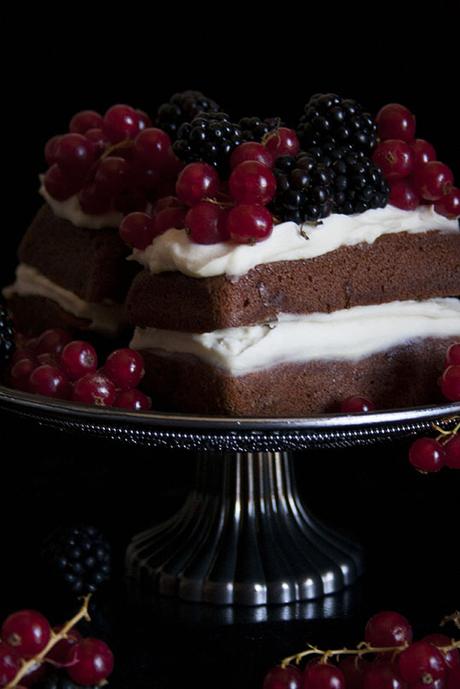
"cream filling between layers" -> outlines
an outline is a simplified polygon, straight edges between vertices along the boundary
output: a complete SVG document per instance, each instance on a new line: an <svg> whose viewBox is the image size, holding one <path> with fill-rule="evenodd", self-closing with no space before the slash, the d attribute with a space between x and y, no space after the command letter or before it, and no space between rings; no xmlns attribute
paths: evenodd
<svg viewBox="0 0 460 689"><path fill-rule="evenodd" d="M313 258L335 250L341 247L373 242L382 235L404 232L417 233L433 230L448 232L458 232L458 220L450 220L436 213L432 206L422 206L412 211L404 211L388 204L385 208L373 209L353 215L332 214L315 227L306 223L302 227L293 222L285 222L274 227L272 235L266 240L253 245L224 242L211 245L202 245L192 242L183 230L171 229L159 236L143 251L135 250L129 259L137 261L153 273L177 271L192 277L207 277L226 274L232 276L241 276L257 265L279 261L303 260Z"/></svg>
<svg viewBox="0 0 460 689"><path fill-rule="evenodd" d="M301 316L289 314L280 314L277 321L253 326L231 328L200 334L187 333L150 328L136 328L130 346L139 350L154 350L159 353L193 355L210 365L223 369L234 376L242 375L284 363L336 360L355 361L421 338L439 338L460 336L460 301L452 297L422 301L398 301L379 305L359 306L330 313L315 313Z"/></svg>
<svg viewBox="0 0 460 689"><path fill-rule="evenodd" d="M85 301L72 292L63 288L50 280L33 267L26 264L20 264L16 271L16 279L14 283L3 290L4 295L8 298L14 295L24 296L37 296L46 298L55 302L65 311L77 317L91 321L90 329L109 335L115 335L125 325L125 318L123 305L108 301L93 303Z"/></svg>

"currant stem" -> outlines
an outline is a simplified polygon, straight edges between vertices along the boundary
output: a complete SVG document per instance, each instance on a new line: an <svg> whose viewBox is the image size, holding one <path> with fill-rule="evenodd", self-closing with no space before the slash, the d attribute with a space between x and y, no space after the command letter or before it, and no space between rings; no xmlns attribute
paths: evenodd
<svg viewBox="0 0 460 689"><path fill-rule="evenodd" d="M456 424L453 429L449 430L445 430L440 427L434 423L432 425L433 429L439 433L438 437L435 439L439 442L440 441L446 442L459 433L460 429L460 417L455 416L444 420L447 422L452 422Z"/></svg>
<svg viewBox="0 0 460 689"><path fill-rule="evenodd" d="M444 626L449 622L453 622L453 623L456 627L460 629L460 611L456 611L449 615L446 615L441 621L440 626Z"/></svg>
<svg viewBox="0 0 460 689"><path fill-rule="evenodd" d="M15 677L5 686L5 689L14 689L18 685L20 681L35 665L43 662L51 649L60 641L66 638L69 631L82 619L90 620L88 609L91 594L84 597L82 606L78 613L63 625L59 632L52 632L48 643L39 654L23 662Z"/></svg>

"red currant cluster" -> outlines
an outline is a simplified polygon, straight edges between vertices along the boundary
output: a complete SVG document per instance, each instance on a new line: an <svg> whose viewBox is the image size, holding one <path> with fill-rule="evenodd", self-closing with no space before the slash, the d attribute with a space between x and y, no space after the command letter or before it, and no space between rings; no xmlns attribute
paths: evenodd
<svg viewBox="0 0 460 689"><path fill-rule="evenodd" d="M18 348L12 356L9 376L11 388L59 399L68 399L85 404L100 406L111 406L134 410L151 409L151 399L136 388L144 374L144 364L142 356L135 350L124 348L113 351L107 358L103 367L98 369L98 356L95 348L88 341L74 340L67 331L59 329L51 329L44 332L37 338L27 340L18 335Z"/></svg>
<svg viewBox="0 0 460 689"><path fill-rule="evenodd" d="M411 626L405 617L396 612L386 611L372 616L365 627L365 640L354 649L343 649L323 651L311 645L306 651L285 659L281 665L269 671L264 680L262 689L460 689L460 641L456 641L443 634L431 634L419 641L413 642L413 634ZM309 656L316 656L320 658L309 662L303 671L291 663L299 664L302 659ZM338 664L330 663L333 657L339 659ZM366 660L368 655L374 659Z"/></svg>
<svg viewBox="0 0 460 689"><path fill-rule="evenodd" d="M154 206L150 214L138 212L130 214L123 219L120 229L120 235L129 246L143 250L159 235L171 228L185 229L193 243L210 244L231 240L237 243L255 243L269 237L274 226L272 216L266 207L274 197L276 190L276 181L272 168L275 160L281 155L294 155L301 149L296 133L290 129L281 127L269 133L263 143L247 142L240 145L232 153L230 159L231 174L228 180L221 180L215 168L204 162L189 163L179 174L175 188L176 196L160 199Z"/></svg>
<svg viewBox="0 0 460 689"><path fill-rule="evenodd" d="M22 689L33 686L45 676L50 667L63 668L72 681L81 686L97 685L104 682L111 673L114 665L113 655L109 647L104 641L94 638L82 638L75 626L81 619L88 619L88 597L81 609L71 620L60 627L52 628L46 618L39 612L32 610L23 610L11 614L2 624L0 647L0 687L7 689Z"/></svg>
<svg viewBox="0 0 460 689"><path fill-rule="evenodd" d="M436 426L435 427L439 435L435 438L425 437L419 438L412 443L409 452L409 461L420 473L433 473L438 472L444 466L454 469L460 469L460 423L457 423L453 430L446 431ZM458 416L453 419L458 421Z"/></svg>
<svg viewBox="0 0 460 689"><path fill-rule="evenodd" d="M70 122L70 133L54 137L47 142L45 149L45 158L50 167L44 177L44 185L48 193L57 200L63 201L77 193L81 209L88 214L99 214L114 210L124 213L145 209L149 200L164 195L171 188L181 165L172 151L170 138L164 131L152 127L148 114L126 105L115 105L108 109L103 117L98 113L90 110L77 113Z"/></svg>
<svg viewBox="0 0 460 689"><path fill-rule="evenodd" d="M391 187L389 202L400 209L413 210L422 202L434 203L434 207L437 212L449 218L457 218L460 214L460 189L453 187L453 174L449 167L436 160L436 151L430 143L422 139L415 139L415 116L405 107L399 104L388 104L383 107L376 116L376 120L380 142L373 152L373 161L383 172Z"/></svg>

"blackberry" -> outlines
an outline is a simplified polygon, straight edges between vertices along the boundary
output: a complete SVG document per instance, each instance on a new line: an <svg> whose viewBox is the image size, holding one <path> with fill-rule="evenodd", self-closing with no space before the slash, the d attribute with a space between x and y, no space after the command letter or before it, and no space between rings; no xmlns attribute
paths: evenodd
<svg viewBox="0 0 460 689"><path fill-rule="evenodd" d="M306 150L312 147L323 147L328 144L339 147L345 144L351 144L354 149L370 153L377 143L376 125L371 115L363 110L362 106L353 99L345 99L335 94L315 94L304 107L304 113L299 122L297 133L303 149Z"/></svg>
<svg viewBox="0 0 460 689"><path fill-rule="evenodd" d="M242 132L243 139L246 141L252 141L261 142L264 137L270 132L282 125L280 118L266 118L263 120L257 117L242 117L238 124Z"/></svg>
<svg viewBox="0 0 460 689"><path fill-rule="evenodd" d="M83 687L74 683L68 676L62 673L57 672L53 672L52 674L46 676L44 679L33 685L37 689L96 689L96 686L90 687L89 686Z"/></svg>
<svg viewBox="0 0 460 689"><path fill-rule="evenodd" d="M164 131L168 133L174 141L178 130L184 122L191 122L200 112L211 113L220 111L220 106L213 100L209 98L199 91L189 90L174 94L167 103L163 103L158 109L155 124Z"/></svg>
<svg viewBox="0 0 460 689"><path fill-rule="evenodd" d="M0 303L0 365L8 360L11 356L15 348L14 328L6 306L2 300Z"/></svg>
<svg viewBox="0 0 460 689"><path fill-rule="evenodd" d="M372 208L384 207L387 203L390 189L380 169L373 164L372 160L361 152L355 151L348 151L332 163L329 168L333 174L333 196L334 212L348 215L354 213L360 213Z"/></svg>
<svg viewBox="0 0 460 689"><path fill-rule="evenodd" d="M173 149L179 159L186 163L200 161L205 162L213 166L224 176L229 173L229 160L231 152L244 141L241 130L237 124L230 122L228 115L224 113L201 113L190 122L182 124L178 132L178 137L173 145Z"/></svg>
<svg viewBox="0 0 460 689"><path fill-rule="evenodd" d="M284 156L277 159L274 169L274 173L277 180L277 191L271 207L274 214L281 221L293 221L300 224L306 221L316 221L332 213L333 177L332 171L326 165L317 162L314 156L305 152L301 152L295 156Z"/></svg>
<svg viewBox="0 0 460 689"><path fill-rule="evenodd" d="M110 545L101 532L92 526L82 526L60 529L49 537L45 544L43 553L45 562L51 570L73 594L81 595L93 592L110 577L111 569L111 549Z"/></svg>

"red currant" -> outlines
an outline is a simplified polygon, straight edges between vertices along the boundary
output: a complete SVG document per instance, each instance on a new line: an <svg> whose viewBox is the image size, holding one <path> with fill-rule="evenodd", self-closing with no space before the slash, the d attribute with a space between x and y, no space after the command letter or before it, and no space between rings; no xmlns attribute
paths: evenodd
<svg viewBox="0 0 460 689"><path fill-rule="evenodd" d="M446 356L446 367L450 365L460 365L460 343L454 343L448 348Z"/></svg>
<svg viewBox="0 0 460 689"><path fill-rule="evenodd" d="M363 681L362 689L406 689L407 686L405 681L400 678L397 668L389 663L377 663L372 665L366 670Z"/></svg>
<svg viewBox="0 0 460 689"><path fill-rule="evenodd" d="M451 191L453 183L453 175L451 170L444 164L438 161L430 161L416 170L413 177L413 182L415 190L426 200L431 201L437 201L443 196Z"/></svg>
<svg viewBox="0 0 460 689"><path fill-rule="evenodd" d="M372 155L373 162L380 168L388 181L398 180L408 176L412 172L414 165L414 156L410 145L403 140L389 139L379 143Z"/></svg>
<svg viewBox="0 0 460 689"><path fill-rule="evenodd" d="M29 382L30 391L34 393L58 399L68 399L70 391L69 381L61 369L50 364L43 364L34 369L30 377Z"/></svg>
<svg viewBox="0 0 460 689"><path fill-rule="evenodd" d="M447 683L445 689L458 689L460 686L460 667L456 666L456 667L448 671L447 679Z"/></svg>
<svg viewBox="0 0 460 689"><path fill-rule="evenodd" d="M460 216L460 188L452 187L449 192L442 197L433 205L436 212L448 218L454 219Z"/></svg>
<svg viewBox="0 0 460 689"><path fill-rule="evenodd" d="M11 368L15 364L24 359L34 359L34 354L32 349L25 347L26 348L17 349L14 351L10 359L10 364Z"/></svg>
<svg viewBox="0 0 460 689"><path fill-rule="evenodd" d="M170 195L161 198L156 201L154 208L155 213L158 213L166 208L174 207L178 207L183 208L184 206L182 202L175 196Z"/></svg>
<svg viewBox="0 0 460 689"><path fill-rule="evenodd" d="M152 399L137 389L132 389L127 391L123 391L118 394L114 404L115 407L138 411L149 410L152 406Z"/></svg>
<svg viewBox="0 0 460 689"><path fill-rule="evenodd" d="M439 648L440 648L452 645L452 640L446 635L438 633L433 633L423 638L423 641L428 642ZM460 666L460 651L457 649L453 649L449 651L441 651L444 658L444 662L447 668L450 669Z"/></svg>
<svg viewBox="0 0 460 689"><path fill-rule="evenodd" d="M141 190L135 189L125 190L119 193L115 198L113 202L113 207L124 215L134 212L144 212L147 207L147 200L144 193Z"/></svg>
<svg viewBox="0 0 460 689"><path fill-rule="evenodd" d="M338 665L344 675L346 684L346 689L363 689L364 676L370 663L354 655L343 656Z"/></svg>
<svg viewBox="0 0 460 689"><path fill-rule="evenodd" d="M103 123L103 131L112 143L117 143L125 139L134 138L137 134L139 130L139 117L135 110L129 106L120 104L115 105L108 109L104 116Z"/></svg>
<svg viewBox="0 0 460 689"><path fill-rule="evenodd" d="M72 337L68 331L58 328L50 329L43 332L38 338L33 352L37 355L45 353L54 354L60 354L65 346L71 341Z"/></svg>
<svg viewBox="0 0 460 689"><path fill-rule="evenodd" d="M445 369L441 379L441 389L444 396L451 401L460 401L460 365L451 365Z"/></svg>
<svg viewBox="0 0 460 689"><path fill-rule="evenodd" d="M409 180L404 179L393 182L390 186L390 192L388 202L395 207L405 210L414 210L420 204L421 200L419 194L415 192L414 188Z"/></svg>
<svg viewBox="0 0 460 689"><path fill-rule="evenodd" d="M324 663L312 663L305 668L304 677L304 687L308 687L308 689L345 689L345 678L340 668Z"/></svg>
<svg viewBox="0 0 460 689"><path fill-rule="evenodd" d="M81 186L81 183L66 176L62 169L57 164L53 164L45 173L43 182L46 190L50 195L50 196L58 201L64 201L77 193Z"/></svg>
<svg viewBox="0 0 460 689"><path fill-rule="evenodd" d="M267 147L260 143L254 142L245 142L236 148L232 153L230 159L230 165L232 170L241 163L249 160L261 163L269 167L273 166L274 159Z"/></svg>
<svg viewBox="0 0 460 689"><path fill-rule="evenodd" d="M421 139L417 139L410 144L413 153L414 165L414 169L419 167L432 160L436 160L437 156L434 148L428 141Z"/></svg>
<svg viewBox="0 0 460 689"><path fill-rule="evenodd" d="M170 206L155 213L154 223L155 221L155 236L159 235L172 228L177 229L183 229L186 225L186 220L185 220L187 212L183 207L174 206Z"/></svg>
<svg viewBox="0 0 460 689"><path fill-rule="evenodd" d="M46 142L44 151L45 159L48 165L51 166L56 162L56 150L59 142L61 138L61 135L56 135L51 138Z"/></svg>
<svg viewBox="0 0 460 689"><path fill-rule="evenodd" d="M13 648L6 644L0 642L0 687L3 687L13 680L19 670L21 664L20 659Z"/></svg>
<svg viewBox="0 0 460 689"><path fill-rule="evenodd" d="M271 669L264 678L263 689L302 689L302 674L297 668L290 666L283 668L278 666Z"/></svg>
<svg viewBox="0 0 460 689"><path fill-rule="evenodd" d="M112 406L116 397L116 388L112 381L105 375L98 371L96 372L87 374L78 380L73 388L72 400L78 402L89 405L104 406Z"/></svg>
<svg viewBox="0 0 460 689"><path fill-rule="evenodd" d="M460 469L460 435L456 435L450 439L444 446L445 454L445 463L449 468L456 469Z"/></svg>
<svg viewBox="0 0 460 689"><path fill-rule="evenodd" d="M156 235L155 224L151 216L142 212L135 212L126 216L122 221L119 232L122 239L128 245L139 250L143 250L150 245Z"/></svg>
<svg viewBox="0 0 460 689"><path fill-rule="evenodd" d="M264 144L271 154L274 160L282 156L295 156L300 150L300 144L296 132L292 129L281 127L274 130L268 134L264 141Z"/></svg>
<svg viewBox="0 0 460 689"><path fill-rule="evenodd" d="M444 464L445 452L442 446L434 438L424 437L418 439L412 443L409 452L409 461L416 469L422 473L429 473L438 472Z"/></svg>
<svg viewBox="0 0 460 689"><path fill-rule="evenodd" d="M101 128L93 128L85 132L85 137L93 143L95 147L95 155L98 159L110 145L110 142Z"/></svg>
<svg viewBox="0 0 460 689"><path fill-rule="evenodd" d="M98 113L91 110L84 110L74 115L70 121L69 130L72 133L85 134L88 130L96 128L101 128L103 124L103 117Z"/></svg>
<svg viewBox="0 0 460 689"><path fill-rule="evenodd" d="M129 172L127 161L123 158L118 156L110 156L101 160L98 164L94 180L97 188L110 194L116 194L123 190L126 186Z"/></svg>
<svg viewBox="0 0 460 689"><path fill-rule="evenodd" d="M30 392L30 377L35 368L38 366L38 362L33 358L23 358L12 366L10 373L10 384L13 389L19 390L25 392Z"/></svg>
<svg viewBox="0 0 460 689"><path fill-rule="evenodd" d="M219 190L219 179L218 174L215 169L206 163L197 162L191 163L184 168L179 175L176 184L176 193L178 198L187 205L192 206L205 198L214 196Z"/></svg>
<svg viewBox="0 0 460 689"><path fill-rule="evenodd" d="M398 666L400 674L403 679L411 684L420 681L428 687L433 684L435 680L444 678L445 674L445 666L442 653L432 644L422 640L416 642L400 653L398 660Z"/></svg>
<svg viewBox="0 0 460 689"><path fill-rule="evenodd" d="M95 372L98 364L97 353L93 346L88 342L76 340L69 343L65 346L61 354L60 362L70 380L74 381L77 380L87 373Z"/></svg>
<svg viewBox="0 0 460 689"><path fill-rule="evenodd" d="M227 230L232 240L238 243L246 243L253 244L266 239L271 235L273 228L273 221L270 213L264 206L253 204L242 204L236 206L228 213L227 224Z"/></svg>
<svg viewBox="0 0 460 689"><path fill-rule="evenodd" d="M104 190L102 190L94 184L90 184L89 186L82 188L78 195L78 198L81 209L86 213L90 215L98 215L108 212L112 206L112 200L110 194Z"/></svg>
<svg viewBox="0 0 460 689"><path fill-rule="evenodd" d="M25 658L35 656L43 650L49 641L51 636L51 628L46 618L39 612L32 610L24 610L11 614L5 621L2 626L1 634L3 641L14 648L18 655Z"/></svg>
<svg viewBox="0 0 460 689"><path fill-rule="evenodd" d="M171 144L171 140L167 133L157 128L148 128L139 133L135 140L135 152L139 160L149 167L162 169L168 162L168 155Z"/></svg>
<svg viewBox="0 0 460 689"><path fill-rule="evenodd" d="M400 104L392 103L386 105L380 109L375 119L377 124L379 136L381 140L392 139L399 139L410 142L414 139L415 133L415 117L406 107Z"/></svg>
<svg viewBox="0 0 460 689"><path fill-rule="evenodd" d="M242 204L255 204L266 205L271 201L276 191L276 180L274 175L270 168L256 161L246 161L241 163L232 171L229 181L229 188L230 194L235 201Z"/></svg>
<svg viewBox="0 0 460 689"><path fill-rule="evenodd" d="M74 664L66 669L70 677L75 683L83 685L95 685L100 683L110 675L113 669L114 662L112 653L109 647L102 641L90 637L81 640L76 644L73 656Z"/></svg>
<svg viewBox="0 0 460 689"><path fill-rule="evenodd" d="M213 203L202 201L191 208L187 213L185 220L185 225L188 230L191 241L201 244L214 244L219 242L223 242L229 239L229 235L227 227L227 212L225 208Z"/></svg>
<svg viewBox="0 0 460 689"><path fill-rule="evenodd" d="M376 647L386 647L399 646L412 641L413 635L411 626L407 619L398 612L390 611L384 611L378 613L371 617L367 623L365 630L365 641L369 644Z"/></svg>
<svg viewBox="0 0 460 689"><path fill-rule="evenodd" d="M66 665L72 661L76 644L82 637L76 628L72 628L67 634L66 637L57 642L49 652L46 657L54 663L61 667ZM53 628L56 633L60 632L60 628Z"/></svg>
<svg viewBox="0 0 460 689"><path fill-rule="evenodd" d="M147 113L141 110L137 109L136 108L136 113L138 116L138 125L139 131L152 127L152 123L151 119Z"/></svg>
<svg viewBox="0 0 460 689"><path fill-rule="evenodd" d="M128 348L122 348L111 353L107 359L104 368L104 372L119 390L125 391L130 390L136 387L144 375L144 363L142 355L135 350Z"/></svg>
<svg viewBox="0 0 460 689"><path fill-rule="evenodd" d="M63 172L70 177L80 179L86 175L91 167L95 159L95 145L83 135L75 133L62 135L57 145L55 153L56 162Z"/></svg>
<svg viewBox="0 0 460 689"><path fill-rule="evenodd" d="M342 401L340 407L340 411L346 413L350 413L369 412L375 410L375 406L373 402L367 398L359 396L351 396Z"/></svg>

